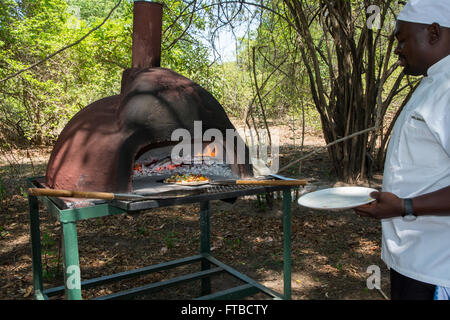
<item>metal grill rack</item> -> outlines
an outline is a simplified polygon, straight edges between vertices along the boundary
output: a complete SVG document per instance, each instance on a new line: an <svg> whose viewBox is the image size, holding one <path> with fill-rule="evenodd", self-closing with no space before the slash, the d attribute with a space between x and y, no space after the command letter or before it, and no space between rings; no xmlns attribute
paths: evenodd
<svg viewBox="0 0 450 320"><path fill-rule="evenodd" d="M201 279L201 294L197 299L239 299L261 292L273 299L291 299L291 243L290 239L291 221L291 194L289 186L271 186L219 185L206 187L204 192L198 195L169 199L137 201L115 201L91 205L84 208L62 209L54 198L42 196L38 197L29 195L30 226L32 250L33 277L34 293L35 299L44 300L63 293L68 300L82 300L82 290L104 284L140 276L154 272L165 270L192 263L201 263L201 270L194 273L97 298L98 299L127 299L144 294L148 294L181 283ZM129 271L81 281L77 232L77 221L131 212L137 212L150 209L192 203L200 203L200 253L197 255ZM283 270L284 290L283 294L275 292L213 257L210 250L210 201L231 199L247 195L255 195L276 191L283 191L283 240L284 262ZM42 202L62 226L62 244L64 275L64 285L52 288L43 288L41 239L39 221L39 212L38 199ZM211 292L211 277L216 274L224 272L240 280L245 284L218 292ZM28 186L34 188L43 186L38 182L40 178L28 178Z"/></svg>
<svg viewBox="0 0 450 320"><path fill-rule="evenodd" d="M163 207L175 205L179 205L198 202L198 203L206 201L216 200L233 199L244 196L249 195L263 194L268 192L281 191L286 188L282 188L273 186L264 186L238 185L213 185L200 189L204 191L196 195L178 198L174 198L154 200L134 200L132 201L116 200L111 201L113 205L127 211L140 211L159 207Z"/></svg>

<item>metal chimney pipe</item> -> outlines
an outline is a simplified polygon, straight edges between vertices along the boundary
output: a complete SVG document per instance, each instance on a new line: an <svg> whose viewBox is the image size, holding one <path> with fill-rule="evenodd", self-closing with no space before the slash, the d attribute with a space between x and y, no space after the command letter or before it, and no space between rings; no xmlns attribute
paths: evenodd
<svg viewBox="0 0 450 320"><path fill-rule="evenodd" d="M160 67L161 55L162 20L162 3L152 2L141 0L135 0L133 10L134 14L133 21L132 57L132 67L137 68Z"/></svg>

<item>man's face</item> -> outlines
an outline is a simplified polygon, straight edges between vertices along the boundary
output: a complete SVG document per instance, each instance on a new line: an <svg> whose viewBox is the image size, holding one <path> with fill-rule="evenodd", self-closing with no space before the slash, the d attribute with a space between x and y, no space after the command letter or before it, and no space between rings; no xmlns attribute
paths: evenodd
<svg viewBox="0 0 450 320"><path fill-rule="evenodd" d="M404 69L405 74L416 76L419 75L426 75L427 67L424 60L426 49L425 35L426 29L424 26L398 20L396 25L395 36L397 38L398 44L394 52L398 55L400 64Z"/></svg>

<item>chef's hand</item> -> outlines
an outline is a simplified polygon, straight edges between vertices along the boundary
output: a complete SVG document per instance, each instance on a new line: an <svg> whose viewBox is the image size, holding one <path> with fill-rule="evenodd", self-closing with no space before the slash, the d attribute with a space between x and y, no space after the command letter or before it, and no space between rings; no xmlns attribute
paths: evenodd
<svg viewBox="0 0 450 320"><path fill-rule="evenodd" d="M354 208L354 211L360 216L369 217L377 219L383 219L395 217L402 216L404 211L403 200L394 194L389 192L372 192L369 196L377 200L365 205Z"/></svg>

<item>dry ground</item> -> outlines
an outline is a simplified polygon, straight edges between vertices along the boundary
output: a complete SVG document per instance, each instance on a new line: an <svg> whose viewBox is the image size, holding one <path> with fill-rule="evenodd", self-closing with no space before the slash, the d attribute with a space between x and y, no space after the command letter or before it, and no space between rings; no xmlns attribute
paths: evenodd
<svg viewBox="0 0 450 320"><path fill-rule="evenodd" d="M340 211L321 211L304 208L292 202L292 299L318 300L337 299L384 300L389 291L389 280L387 270L380 258L381 228L378 221L358 217L352 210ZM78 225L81 273L83 279L111 274L197 254L199 249L199 205L187 205L154 210L135 214L127 214L81 221ZM212 253L216 258L257 280L268 287L279 292L283 291L283 254L281 204L279 200L275 200L271 208L263 199L240 199L233 204L220 201L212 201L211 231ZM0 167L1 179L0 193L0 299L13 300L32 299L32 271L27 198L25 192L25 178L44 174L50 149L39 149L4 155ZM60 249L60 226L41 204L40 215L43 250L44 286L62 285ZM300 174L297 165L283 174L287 176L310 179L309 189L343 185L333 177L332 166L324 151L303 162ZM82 298L86 299L122 290L129 287L162 280L187 271L182 268L157 274L84 291ZM142 298L149 299L178 299L195 297L200 291L199 282L178 287ZM281 165L287 164L300 155L300 149L291 145L290 132L281 130ZM369 276L366 268L374 264L381 268L381 291L367 289L366 280ZM304 153L323 145L323 141L315 131L306 135ZM227 277L219 277L212 280L213 290L235 281ZM381 175L371 181L371 187L379 187Z"/></svg>

